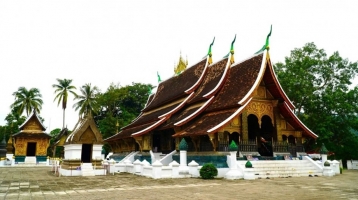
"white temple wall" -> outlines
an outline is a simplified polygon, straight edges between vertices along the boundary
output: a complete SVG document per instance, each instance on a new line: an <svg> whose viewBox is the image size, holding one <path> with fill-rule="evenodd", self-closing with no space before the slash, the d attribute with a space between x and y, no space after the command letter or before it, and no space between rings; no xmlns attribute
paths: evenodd
<svg viewBox="0 0 358 200"><path fill-rule="evenodd" d="M68 145L64 145L64 153L65 155L64 154L65 159L81 159L82 145L83 144L66 144Z"/></svg>
<svg viewBox="0 0 358 200"><path fill-rule="evenodd" d="M92 154L92 159L94 159L98 160L102 158L102 153L101 155L102 151L102 147L103 145L94 144L92 148L93 149Z"/></svg>

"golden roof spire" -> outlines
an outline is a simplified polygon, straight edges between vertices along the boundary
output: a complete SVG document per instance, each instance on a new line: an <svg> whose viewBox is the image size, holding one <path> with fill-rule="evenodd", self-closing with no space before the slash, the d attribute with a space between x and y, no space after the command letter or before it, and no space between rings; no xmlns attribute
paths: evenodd
<svg viewBox="0 0 358 200"><path fill-rule="evenodd" d="M174 70L175 74L179 74L183 72L186 68L188 64L188 59L186 59L186 62L182 57L181 53L180 51L180 55L178 64L175 64Z"/></svg>

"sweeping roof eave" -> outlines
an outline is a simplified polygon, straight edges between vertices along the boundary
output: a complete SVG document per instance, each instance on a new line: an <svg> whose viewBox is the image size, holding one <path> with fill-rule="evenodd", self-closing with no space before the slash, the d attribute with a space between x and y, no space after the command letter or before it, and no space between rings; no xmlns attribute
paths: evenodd
<svg viewBox="0 0 358 200"><path fill-rule="evenodd" d="M267 88L270 92L271 94L275 96L275 98L280 98L285 102L286 102L290 109L293 110L295 107L286 94L278 80L277 76L271 62L270 57L271 56L267 56L267 60L268 70L265 72L264 77L264 81L269 85ZM268 84L270 83L275 83L273 84Z"/></svg>
<svg viewBox="0 0 358 200"><path fill-rule="evenodd" d="M288 122L290 124L296 128L296 129L300 129L307 135L313 138L317 138L319 136L317 135L302 123L302 122L293 112L290 108L288 104L285 101L284 103L279 105L280 111L281 109L281 114L283 114L283 115Z"/></svg>
<svg viewBox="0 0 358 200"><path fill-rule="evenodd" d="M137 137L145 134L151 131L163 123L169 118L167 117L165 117L156 122L140 130L131 134L132 137Z"/></svg>
<svg viewBox="0 0 358 200"><path fill-rule="evenodd" d="M19 127L20 130L23 129L23 128L34 115L35 117L40 124L43 131L47 130L46 129L41 120L37 114L37 113L34 109L32 113L28 118L27 116L27 118Z"/></svg>
<svg viewBox="0 0 358 200"><path fill-rule="evenodd" d="M215 132L224 126L232 120L233 118L241 113L251 100L252 98L250 100L246 102L243 106L237 105L237 107L228 110L212 112L211 113L207 113L200 117L196 120L191 123L188 127L174 134L173 137L180 137L197 135L201 135L213 133Z"/></svg>
<svg viewBox="0 0 358 200"><path fill-rule="evenodd" d="M213 95L212 97L205 102L205 103L200 106L196 108L191 109L191 112L188 112L187 115L185 115L178 121L174 123L174 126L181 126L185 124L189 121L193 119L204 111L210 104L213 101L214 97Z"/></svg>
<svg viewBox="0 0 358 200"><path fill-rule="evenodd" d="M236 107L237 107L238 103L244 104L253 94L253 93L258 86L262 77L262 73L264 70L263 54L258 54L238 63L231 67L225 82L218 93L214 95L216 96L212 104L208 107L207 111L209 112Z"/></svg>
<svg viewBox="0 0 358 200"><path fill-rule="evenodd" d="M48 134L44 132L39 133L37 132L32 133L30 132L23 132L21 131L17 133L12 135L12 137L37 137L37 138L42 137L50 138L53 137Z"/></svg>

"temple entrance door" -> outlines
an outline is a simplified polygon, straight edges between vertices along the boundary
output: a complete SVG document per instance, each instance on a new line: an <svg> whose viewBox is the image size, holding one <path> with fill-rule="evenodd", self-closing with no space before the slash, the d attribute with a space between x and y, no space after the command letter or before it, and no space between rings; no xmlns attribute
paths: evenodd
<svg viewBox="0 0 358 200"><path fill-rule="evenodd" d="M272 140L273 138L273 127L270 116L264 115L261 119L260 138L259 142L260 141L261 142L260 151L259 151L262 156L273 156Z"/></svg>
<svg viewBox="0 0 358 200"><path fill-rule="evenodd" d="M259 126L258 119L255 115L251 114L247 117L248 119L248 136L249 140L256 140L256 139L259 134L259 128L260 130Z"/></svg>
<svg viewBox="0 0 358 200"><path fill-rule="evenodd" d="M26 156L36 156L36 142L28 142L27 147L27 151Z"/></svg>
<svg viewBox="0 0 358 200"><path fill-rule="evenodd" d="M92 152L92 144L82 144L81 160L81 162L85 163L89 163L91 162Z"/></svg>
<svg viewBox="0 0 358 200"><path fill-rule="evenodd" d="M152 149L153 147L153 152L161 152L161 139L160 134L153 134L153 144Z"/></svg>

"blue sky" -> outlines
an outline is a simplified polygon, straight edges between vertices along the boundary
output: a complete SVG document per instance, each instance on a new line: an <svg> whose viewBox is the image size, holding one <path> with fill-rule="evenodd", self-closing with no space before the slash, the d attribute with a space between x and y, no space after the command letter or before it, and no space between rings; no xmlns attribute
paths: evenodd
<svg viewBox="0 0 358 200"><path fill-rule="evenodd" d="M307 0L295 1L280 0L272 1L226 1L202 0L192 1L188 0L174 1L157 0L123 1L96 1L90 0L70 1L66 0L56 1L20 1L0 1L0 90L1 94L0 113L0 126L5 124L4 118L10 111L10 105L14 100L12 94L21 86L38 88L42 94L44 103L41 113L49 132L53 129L62 127L62 111L53 100L54 96L52 84L56 83L56 78L73 79L73 84L78 88L88 82L97 86L104 92L111 83L124 86L135 82L157 84L157 70L163 80L173 76L174 63L177 63L180 54L189 61L189 65L195 64L207 53L208 47L214 36L216 39L213 48L213 62L217 61L229 52L232 39L237 35L235 46L235 58L237 62L250 56L262 47L271 24L274 26L270 40L270 55L273 63L281 61L295 48L302 47L305 43L313 42L320 48L324 48L329 55L338 50L342 57L354 62L358 60L357 46L358 42L358 1L311 1ZM66 123L69 129L73 128L79 116L72 108L73 102L71 97L66 112Z"/></svg>

